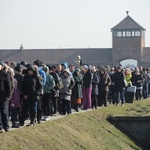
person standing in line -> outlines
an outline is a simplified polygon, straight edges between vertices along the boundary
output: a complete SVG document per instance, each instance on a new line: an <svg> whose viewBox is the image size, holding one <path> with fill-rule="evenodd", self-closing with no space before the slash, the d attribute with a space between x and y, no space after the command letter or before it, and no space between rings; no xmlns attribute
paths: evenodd
<svg viewBox="0 0 150 150"><path fill-rule="evenodd" d="M75 81L75 85L72 90L72 95L71 99L72 101L72 105L75 107L73 107L77 113L78 111L79 113L79 105L81 105L82 91L83 76L82 75L80 72L81 70L78 68L76 68L73 74L73 77Z"/></svg>
<svg viewBox="0 0 150 150"><path fill-rule="evenodd" d="M63 68L61 64L56 64L56 72L55 70L56 74L57 75L58 75L57 79L54 81L59 81L57 82L56 83L57 94L59 94L59 91L61 87L59 87L59 83L61 82L61 78L63 75ZM60 96L58 96L58 111L60 115L62 112L62 102L60 98Z"/></svg>
<svg viewBox="0 0 150 150"><path fill-rule="evenodd" d="M131 86L132 85L131 81L132 75L130 68L125 68L125 79L127 83L127 86Z"/></svg>
<svg viewBox="0 0 150 150"><path fill-rule="evenodd" d="M56 64L56 71L55 71L58 75L60 77L63 75L62 66L61 64Z"/></svg>
<svg viewBox="0 0 150 150"><path fill-rule="evenodd" d="M70 74L69 69L65 69L63 72L63 76L61 77L63 85L64 85L62 89L60 89L60 98L62 102L62 115L66 115L66 110L69 116L70 113L72 113L71 108L71 102L72 88L74 87L75 83L75 82L72 76L70 76Z"/></svg>
<svg viewBox="0 0 150 150"><path fill-rule="evenodd" d="M0 63L0 133L3 133L5 129L5 132L8 132L9 130L9 101L11 97L11 93L12 93L10 76L5 72L3 70L4 64L1 60Z"/></svg>
<svg viewBox="0 0 150 150"><path fill-rule="evenodd" d="M5 72L9 75L11 83L11 97L14 89L14 70L11 68L5 63L4 62L3 71Z"/></svg>
<svg viewBox="0 0 150 150"><path fill-rule="evenodd" d="M103 106L103 104L106 108L107 106L107 102L108 96L109 88L111 81L110 77L106 71L105 67L101 66L99 69L100 80L99 84L98 88L99 86L99 100L98 98L100 106Z"/></svg>
<svg viewBox="0 0 150 150"><path fill-rule="evenodd" d="M21 65L17 65L14 70L15 75L14 76L14 77L17 81L17 88L20 92L20 97L21 101L20 104L21 102L21 107L19 111L19 121L20 123L22 109L23 102L23 98L21 92L21 87L22 81L24 77L24 75L22 73L22 69Z"/></svg>
<svg viewBox="0 0 150 150"><path fill-rule="evenodd" d="M95 109L97 109L97 102L98 92L98 88L99 80L100 82L99 76L95 67L94 65L92 68L93 77L92 84L92 110L95 106Z"/></svg>
<svg viewBox="0 0 150 150"><path fill-rule="evenodd" d="M119 65L116 69L116 73L114 75L114 81L115 89L116 97L115 95L116 99L116 105L120 104L119 103L119 98L122 98L121 99L121 106L124 107L125 97L124 93L125 89L125 84L124 83L125 77L123 72L122 71L122 67L120 66ZM120 95L120 97L118 96Z"/></svg>
<svg viewBox="0 0 150 150"><path fill-rule="evenodd" d="M115 68L111 68L110 73L109 71L110 80L111 78L111 83L109 87L109 101L111 105L111 103L115 104L115 91L114 80Z"/></svg>
<svg viewBox="0 0 150 150"><path fill-rule="evenodd" d="M53 111L51 110L53 110L52 99L52 90L55 86L55 82L53 77L49 74L49 70L48 66L46 66L42 69L45 71L46 75L46 84L44 86L44 93L42 101L43 105L43 109L44 121L48 121L50 119L50 115L51 116Z"/></svg>
<svg viewBox="0 0 150 150"><path fill-rule="evenodd" d="M92 104L91 100L92 86L92 82L93 76L91 72L91 71L87 65L84 65L83 68L85 72L83 76L83 84L82 91L83 97L82 101L83 99L82 105L83 103L83 108L84 110L92 108L91 107L91 102Z"/></svg>
<svg viewBox="0 0 150 150"><path fill-rule="evenodd" d="M17 87L21 92L21 84L24 77L24 75L22 73L22 69L20 65L17 65L14 70L15 75L14 76L14 77L17 81Z"/></svg>
<svg viewBox="0 0 150 150"><path fill-rule="evenodd" d="M143 82L143 97L144 99L148 98L149 94L149 89L148 88L150 80L150 76L147 71L147 69L143 68L144 75Z"/></svg>
<svg viewBox="0 0 150 150"><path fill-rule="evenodd" d="M134 75L135 76L132 76L131 80L133 85L136 86L136 95L135 93L136 97L135 95L136 99L137 100L142 100L142 92L143 82L143 78L141 74L140 73L139 69L136 69Z"/></svg>
<svg viewBox="0 0 150 150"><path fill-rule="evenodd" d="M11 117L12 124L12 128L19 128L19 126L17 122L18 122L20 112L21 102L20 91L17 86L18 84L17 80L15 78L14 81L14 85L15 85L14 89L10 102Z"/></svg>
<svg viewBox="0 0 150 150"><path fill-rule="evenodd" d="M27 76L26 74L22 82L22 92L24 99L24 101L27 101L29 106L30 122L31 123L26 126L31 126L35 125L36 118L37 116L37 112L39 97L41 94L43 86L42 87L42 82L39 76L38 75L36 70L34 66L32 64L29 68L28 66L27 72Z"/></svg>
<svg viewBox="0 0 150 150"><path fill-rule="evenodd" d="M73 65L69 65L69 70L71 74L72 76L75 70L75 66Z"/></svg>
<svg viewBox="0 0 150 150"><path fill-rule="evenodd" d="M37 117L37 121L40 125L42 118L42 104L43 90L44 86L46 82L46 75L43 69L44 65L45 66L42 61L41 61L38 59L34 61L33 64L37 69L38 66L38 68L37 72L38 70L37 74L41 77L42 81L42 90L40 96L39 94L38 106Z"/></svg>
<svg viewBox="0 0 150 150"><path fill-rule="evenodd" d="M60 78L56 72L56 66L52 65L54 66L49 66L49 74L53 77L55 84L55 86L52 91L52 98L53 110L52 115L56 115L58 110L58 106L59 96L59 88L58 83L59 85Z"/></svg>

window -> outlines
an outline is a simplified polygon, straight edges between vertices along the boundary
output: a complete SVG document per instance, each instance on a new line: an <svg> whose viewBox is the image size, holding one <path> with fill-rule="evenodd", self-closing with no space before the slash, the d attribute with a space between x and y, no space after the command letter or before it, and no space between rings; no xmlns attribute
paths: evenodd
<svg viewBox="0 0 150 150"><path fill-rule="evenodd" d="M124 30L123 33L123 37L127 36L126 35Z"/></svg>
<svg viewBox="0 0 150 150"><path fill-rule="evenodd" d="M135 32L133 30L132 32L132 36L135 36Z"/></svg>
<svg viewBox="0 0 150 150"><path fill-rule="evenodd" d="M138 51L138 46L134 46L134 51Z"/></svg>
<svg viewBox="0 0 150 150"><path fill-rule="evenodd" d="M117 51L120 52L121 50L121 48L119 47L117 47Z"/></svg>
<svg viewBox="0 0 150 150"><path fill-rule="evenodd" d="M118 31L113 31L113 37L130 37L133 36L131 37L139 36L137 37L142 36L144 37L144 31L136 30L122 30L124 31L120 30Z"/></svg>
<svg viewBox="0 0 150 150"><path fill-rule="evenodd" d="M113 37L116 37L116 31L113 31Z"/></svg>
<svg viewBox="0 0 150 150"><path fill-rule="evenodd" d="M135 31L135 36L140 36L140 31Z"/></svg>
<svg viewBox="0 0 150 150"><path fill-rule="evenodd" d="M126 31L126 36L129 37L131 36L131 31Z"/></svg>
<svg viewBox="0 0 150 150"><path fill-rule="evenodd" d="M117 31L117 37L122 37L122 31Z"/></svg>

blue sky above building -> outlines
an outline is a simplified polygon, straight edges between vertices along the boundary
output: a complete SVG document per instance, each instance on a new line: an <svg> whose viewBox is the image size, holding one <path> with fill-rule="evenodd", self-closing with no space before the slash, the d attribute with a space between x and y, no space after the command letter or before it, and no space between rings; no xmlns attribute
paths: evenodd
<svg viewBox="0 0 150 150"><path fill-rule="evenodd" d="M150 10L149 8L150 4L149 0L112 0L114 1L107 0L103 1L99 0L46 0L7 0L0 0L0 49L8 49L19 48L22 43L25 48L77 48L112 48L112 37L111 28L118 24L119 22L127 16L125 11L129 11L129 15L139 24L146 29L145 38L145 46L150 48L150 23L149 18Z"/></svg>

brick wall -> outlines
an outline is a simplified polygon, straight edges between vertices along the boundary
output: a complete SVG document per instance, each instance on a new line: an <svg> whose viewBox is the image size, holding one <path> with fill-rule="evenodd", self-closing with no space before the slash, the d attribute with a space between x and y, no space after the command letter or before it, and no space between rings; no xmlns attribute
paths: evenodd
<svg viewBox="0 0 150 150"><path fill-rule="evenodd" d="M112 47L113 45L112 54L112 59L113 65L119 64L118 63L122 60L127 59L134 59L138 61L138 65L141 65L141 55L144 43L144 38L138 37L117 37L113 38L113 43Z"/></svg>

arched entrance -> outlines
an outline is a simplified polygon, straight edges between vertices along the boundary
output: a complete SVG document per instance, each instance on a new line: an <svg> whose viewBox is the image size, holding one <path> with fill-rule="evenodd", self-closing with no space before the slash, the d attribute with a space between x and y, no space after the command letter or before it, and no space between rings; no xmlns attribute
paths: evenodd
<svg viewBox="0 0 150 150"><path fill-rule="evenodd" d="M131 69L132 69L136 67L137 67L138 63L137 64L137 60L131 59L127 59L120 61L120 65L121 64L123 68L128 67Z"/></svg>

